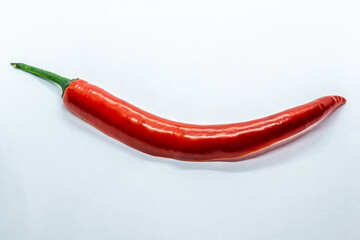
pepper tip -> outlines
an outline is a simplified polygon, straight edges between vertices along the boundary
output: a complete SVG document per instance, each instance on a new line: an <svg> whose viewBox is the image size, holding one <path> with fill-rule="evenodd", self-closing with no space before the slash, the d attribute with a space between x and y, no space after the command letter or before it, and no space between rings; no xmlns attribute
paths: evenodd
<svg viewBox="0 0 360 240"><path fill-rule="evenodd" d="M333 98L336 103L340 105L338 106L340 106L346 103L347 100L343 97L342 96L334 95Z"/></svg>

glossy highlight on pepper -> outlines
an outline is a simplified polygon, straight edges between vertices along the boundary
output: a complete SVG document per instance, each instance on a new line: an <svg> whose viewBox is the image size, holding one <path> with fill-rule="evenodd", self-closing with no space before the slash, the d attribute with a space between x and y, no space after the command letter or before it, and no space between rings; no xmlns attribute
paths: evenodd
<svg viewBox="0 0 360 240"><path fill-rule="evenodd" d="M207 125L188 124L165 119L145 111L113 95L98 87L80 79L71 80L43 70L21 63L11 63L14 67L23 70L60 85L63 90L63 101L66 107L73 113L106 134L135 149L151 155L187 161L226 161L239 159L264 149L300 133L317 123L346 102L345 98L338 96L325 96L308 103L262 118L251 121L227 124Z"/></svg>

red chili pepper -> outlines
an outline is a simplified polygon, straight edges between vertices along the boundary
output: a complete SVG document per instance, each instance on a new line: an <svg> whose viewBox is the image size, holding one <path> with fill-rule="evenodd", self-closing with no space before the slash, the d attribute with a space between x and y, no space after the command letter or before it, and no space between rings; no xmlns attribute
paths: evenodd
<svg viewBox="0 0 360 240"><path fill-rule="evenodd" d="M258 151L297 134L317 123L346 102L345 98L338 96L326 96L300 106L263 118L246 122L215 125L199 125L182 123L168 120L154 115L138 108L114 96L100 88L80 79L71 80L43 70L21 63L11 63L14 67L28 72L58 84L62 87L64 104L73 113L106 134L117 139L127 145L138 150L151 155L189 161L204 161L236 159Z"/></svg>

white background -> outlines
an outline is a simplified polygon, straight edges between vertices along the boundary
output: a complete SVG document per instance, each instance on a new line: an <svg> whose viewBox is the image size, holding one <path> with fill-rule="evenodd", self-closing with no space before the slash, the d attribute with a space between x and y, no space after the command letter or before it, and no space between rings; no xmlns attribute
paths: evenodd
<svg viewBox="0 0 360 240"><path fill-rule="evenodd" d="M360 2L355 0L241 1L145 1L111 1L107 0L83 1L7 0L0 4L0 110L0 239L243 239L360 239L360 150L359 146L360 122ZM314 130L289 144L259 157L241 162L191 163L153 157L136 151L105 135L69 113L63 105L58 87L33 76L12 68L9 62L22 62L52 71L69 78L82 78L148 111L173 120L200 124L237 122L258 118L308 102L325 95L336 94L346 97L348 102Z"/></svg>

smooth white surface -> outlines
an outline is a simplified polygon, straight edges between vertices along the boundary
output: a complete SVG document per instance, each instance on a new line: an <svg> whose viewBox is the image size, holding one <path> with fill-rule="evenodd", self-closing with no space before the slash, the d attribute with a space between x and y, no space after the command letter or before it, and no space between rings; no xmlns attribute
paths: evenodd
<svg viewBox="0 0 360 240"><path fill-rule="evenodd" d="M347 239L360 239L360 150L359 145L360 123L360 58L360 1L322 1L318 0L300 1L193 1L73 1L17 0L2 1L0 9L0 62L1 76L0 99L0 239L219 239ZM195 123L225 123L255 119L304 103L325 95L336 94L346 97L348 102L314 130L293 142L276 150L248 161L231 163L188 163L148 156L127 147L93 128L68 112L62 104L59 87L12 68L9 62L22 62L46 69L70 78L83 78L148 111L174 120Z"/></svg>

